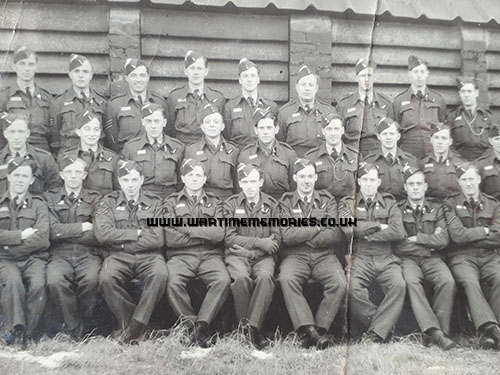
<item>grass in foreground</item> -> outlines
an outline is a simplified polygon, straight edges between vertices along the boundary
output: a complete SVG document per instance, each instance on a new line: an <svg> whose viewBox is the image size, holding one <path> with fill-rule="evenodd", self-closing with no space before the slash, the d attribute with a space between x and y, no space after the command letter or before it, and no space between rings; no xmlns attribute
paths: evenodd
<svg viewBox="0 0 500 375"><path fill-rule="evenodd" d="M500 352L475 350L469 346L444 352L434 347L426 348L419 343L407 339L389 344L365 344L341 345L322 351L302 349L293 339L275 340L266 352L272 353L275 357L264 359L257 359L252 356L252 350L238 334L222 338L204 358L196 359L181 359L181 353L189 349L183 343L185 339L181 331L174 331L170 336L145 341L135 346L123 346L112 340L100 337L91 338L81 343L75 343L64 336L43 340L36 344L31 345L28 349L32 355L46 356L63 351L74 351L80 353L78 358L65 360L62 366L56 369L47 369L38 364L12 359L0 358L0 375L19 374L62 374L66 375L87 374L157 374L194 375L239 374L293 375L308 374L317 375L354 374L364 375L377 374L432 375L436 374L471 375L500 375ZM0 346L0 352L4 353L11 349Z"/></svg>

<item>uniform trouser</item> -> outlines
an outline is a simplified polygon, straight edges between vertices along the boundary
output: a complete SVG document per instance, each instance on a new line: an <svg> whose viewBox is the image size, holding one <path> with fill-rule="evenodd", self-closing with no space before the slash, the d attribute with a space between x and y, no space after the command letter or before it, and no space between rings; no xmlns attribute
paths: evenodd
<svg viewBox="0 0 500 375"><path fill-rule="evenodd" d="M251 260L245 257L230 255L225 258L228 271L232 281L231 286L236 314L239 321L246 318L251 325L260 329L266 316L273 297L275 287L273 275L274 275L275 264L274 260L270 255L256 260Z"/></svg>
<svg viewBox="0 0 500 375"><path fill-rule="evenodd" d="M404 151L409 153L416 157L417 160L421 160L425 157L429 155L434 151L430 142L430 133L421 129L417 127L405 132L401 132L401 138L399 147Z"/></svg>
<svg viewBox="0 0 500 375"><path fill-rule="evenodd" d="M393 255L384 255L374 256L357 254L353 256L352 263L350 290L350 311L359 321L383 339L387 338L392 328L396 323L401 313L404 302L406 288L400 265L401 262L399 258ZM380 286L385 295L384 298L378 307L369 299L369 287L375 282Z"/></svg>
<svg viewBox="0 0 500 375"><path fill-rule="evenodd" d="M46 259L36 256L32 256L24 261L10 261L4 260L0 261L0 291L2 308L5 319L5 327L9 330L19 325L25 327L28 336L32 337L37 327L40 318L43 313L46 303Z"/></svg>
<svg viewBox="0 0 500 375"><path fill-rule="evenodd" d="M155 307L164 294L167 280L167 270L164 257L159 252L137 253L134 254L122 252L117 252L105 258L99 277L99 287L110 309L117 319L122 328L128 325L131 319L133 319L145 325L147 325ZM138 303L136 305L129 293L125 288L126 283L134 279L135 277L141 282L142 292Z"/></svg>
<svg viewBox="0 0 500 375"><path fill-rule="evenodd" d="M471 249L470 254L452 255L449 260L450 267L457 283L463 287L465 292L472 317L476 329L489 322L497 323L500 319L500 256L492 250L479 250ZM487 294L483 290L482 285L486 286Z"/></svg>
<svg viewBox="0 0 500 375"><path fill-rule="evenodd" d="M294 252L289 254L282 260L278 280L280 284L286 306L295 330L303 326L312 325L328 330L330 327L344 298L346 289L346 281L344 272L337 258L331 252L325 251L306 250ZM323 298L314 317L310 307L306 299L303 294L303 284L310 278L320 282L323 286Z"/></svg>
<svg viewBox="0 0 500 375"><path fill-rule="evenodd" d="M173 310L178 316L182 316L192 321L202 321L210 324L223 305L230 291L230 279L221 255L210 253L195 252L197 253L176 254L169 257L167 264L169 279L167 286L167 295L170 303ZM187 288L189 281L197 277L202 280L208 290L197 315L192 306L191 299L188 293Z"/></svg>
<svg viewBox="0 0 500 375"><path fill-rule="evenodd" d="M58 254L52 256L47 266L47 284L50 296L59 306L63 316L66 329L71 330L75 329L81 321L81 318L87 319L91 318L93 313L96 302L99 279L99 273L101 266L101 259L97 256L88 253L77 256Z"/></svg>
<svg viewBox="0 0 500 375"><path fill-rule="evenodd" d="M437 256L429 257L402 257L402 262L401 266L406 283L412 309L422 333L432 328L440 329L447 334L449 334L450 322L456 290L455 282L451 273L443 259ZM424 281L431 285L433 290L432 307L427 298L423 285Z"/></svg>

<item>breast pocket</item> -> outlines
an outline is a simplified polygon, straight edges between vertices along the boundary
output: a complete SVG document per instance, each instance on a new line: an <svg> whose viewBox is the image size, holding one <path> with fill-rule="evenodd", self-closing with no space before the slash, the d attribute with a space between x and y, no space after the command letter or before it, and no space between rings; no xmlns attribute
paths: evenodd
<svg viewBox="0 0 500 375"><path fill-rule="evenodd" d="M215 217L215 205L213 204L209 204L209 206L205 205L200 209L200 212L203 217Z"/></svg>
<svg viewBox="0 0 500 375"><path fill-rule="evenodd" d="M380 207L379 209L375 208L373 211L373 216L374 220L382 224L387 224L388 222L388 210L384 208Z"/></svg>
<svg viewBox="0 0 500 375"><path fill-rule="evenodd" d="M345 116L345 136L347 139L352 141L357 140L361 132L362 124L362 118L360 113L357 109L351 112L347 112Z"/></svg>
<svg viewBox="0 0 500 375"><path fill-rule="evenodd" d="M159 166L158 164L156 170L156 174L159 180L163 183L167 183L171 184L173 183L177 183L177 174L176 172L179 161L176 156L168 153L164 153L161 157L161 162Z"/></svg>
<svg viewBox="0 0 500 375"><path fill-rule="evenodd" d="M492 224L493 220L493 213L489 211L485 211L481 210L482 211L479 211L476 217L476 222L478 226L489 226Z"/></svg>
<svg viewBox="0 0 500 375"><path fill-rule="evenodd" d="M305 131L304 128L301 132L301 128L302 120L303 120L302 116L296 116L298 117L293 117L287 120L287 134L285 142L291 145L296 145L298 140L300 139L302 135L305 135Z"/></svg>
<svg viewBox="0 0 500 375"><path fill-rule="evenodd" d="M456 213L457 217L461 220L463 225L468 228L471 228L473 225L473 221L472 217L466 208L456 208Z"/></svg>
<svg viewBox="0 0 500 375"><path fill-rule="evenodd" d="M28 209L21 209L18 214L17 216L18 220L18 226L21 230L26 228L33 227L35 226L37 218L36 212L31 208L26 208Z"/></svg>
<svg viewBox="0 0 500 375"><path fill-rule="evenodd" d="M124 229L128 228L129 218L129 213L125 207L121 206L122 207L116 207L114 211L114 214L115 224L118 229Z"/></svg>
<svg viewBox="0 0 500 375"><path fill-rule="evenodd" d="M333 174L331 169L329 165L326 161L322 161L321 165L316 164L316 172L318 176L317 185L316 189L325 189L329 187L333 182Z"/></svg>
<svg viewBox="0 0 500 375"><path fill-rule="evenodd" d="M233 188L233 180L232 178L235 166L235 161L229 158L225 157L219 160L220 163L216 170L211 170L212 176L212 183L223 188Z"/></svg>
<svg viewBox="0 0 500 375"><path fill-rule="evenodd" d="M416 112L413 107L409 106L405 106L400 109L401 123L400 125L404 128L407 128L412 126L416 124L417 120L416 116Z"/></svg>
<svg viewBox="0 0 500 375"><path fill-rule="evenodd" d="M426 109L427 107L426 116L426 120L428 124L435 123L439 122L439 110L440 108L438 104L431 102L426 102Z"/></svg>
<svg viewBox="0 0 500 375"><path fill-rule="evenodd" d="M80 206L77 210L77 215L79 223L80 222L90 222L92 219L92 208L90 204L85 202L80 202Z"/></svg>
<svg viewBox="0 0 500 375"><path fill-rule="evenodd" d="M140 116L137 116L131 111L118 112L117 119L119 129L118 136L118 141L123 143L141 134L142 128L140 121Z"/></svg>
<svg viewBox="0 0 500 375"><path fill-rule="evenodd" d="M154 178L155 176L154 165L153 166L154 161L153 158L155 157L154 153L147 151L144 153L140 154L136 154L133 158L133 160L140 164L143 170L144 176L147 178Z"/></svg>
<svg viewBox="0 0 500 375"><path fill-rule="evenodd" d="M106 188L112 189L113 185L113 178L114 168L112 162L100 162L97 164L97 168L92 168L92 171L88 175L85 182L92 181L92 186L88 186L86 187L91 189L95 189L93 186L98 186Z"/></svg>
<svg viewBox="0 0 500 375"><path fill-rule="evenodd" d="M75 117L77 110L75 104L71 104L63 107L60 113L61 128L60 133L65 136L69 136L73 135L75 127L76 129L75 122Z"/></svg>
<svg viewBox="0 0 500 375"><path fill-rule="evenodd" d="M9 112L17 113L22 112L27 110L28 108L26 104L22 99L20 96L13 96L15 97L10 97L6 105L6 111Z"/></svg>
<svg viewBox="0 0 500 375"><path fill-rule="evenodd" d="M281 185L282 187L287 189L288 187L288 170L289 166L285 159L284 160L280 158L273 158L273 165L272 169L271 178L277 185Z"/></svg>
<svg viewBox="0 0 500 375"><path fill-rule="evenodd" d="M189 104L186 100L182 102L178 102L176 106L175 107L175 127L178 131L179 130L186 128L188 124L188 108Z"/></svg>

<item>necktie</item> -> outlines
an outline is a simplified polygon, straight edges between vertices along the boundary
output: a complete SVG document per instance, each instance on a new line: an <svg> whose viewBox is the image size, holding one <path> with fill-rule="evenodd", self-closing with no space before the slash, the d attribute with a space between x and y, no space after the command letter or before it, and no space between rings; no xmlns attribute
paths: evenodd
<svg viewBox="0 0 500 375"><path fill-rule="evenodd" d="M26 90L26 95L31 105L32 99L32 95L31 91L29 87L27 87Z"/></svg>
<svg viewBox="0 0 500 375"><path fill-rule="evenodd" d="M140 108L142 108L144 104L144 101L141 95L137 95L139 96L137 97Z"/></svg>
<svg viewBox="0 0 500 375"><path fill-rule="evenodd" d="M253 98L249 96L247 99L248 103L252 109L253 107L254 109L255 103Z"/></svg>
<svg viewBox="0 0 500 375"><path fill-rule="evenodd" d="M135 201L133 200L129 200L127 203L130 210L133 211L136 206L135 205Z"/></svg>
<svg viewBox="0 0 500 375"><path fill-rule="evenodd" d="M386 161L389 166L392 166L394 162L394 158L392 154L393 153L388 153L388 155L386 157Z"/></svg>
<svg viewBox="0 0 500 375"><path fill-rule="evenodd" d="M194 95L196 100L200 100L201 98L201 94L199 89L195 89L193 92Z"/></svg>
<svg viewBox="0 0 500 375"><path fill-rule="evenodd" d="M332 160L337 160L338 156L339 156L337 150L334 148L333 147L331 154L330 152L330 156L334 159Z"/></svg>
<svg viewBox="0 0 500 375"><path fill-rule="evenodd" d="M198 197L197 195L193 195L189 198L191 199L191 204L194 206L198 201Z"/></svg>
<svg viewBox="0 0 500 375"><path fill-rule="evenodd" d="M255 207L256 203L254 202L250 202L249 205L252 211Z"/></svg>
<svg viewBox="0 0 500 375"><path fill-rule="evenodd" d="M159 143L158 139L155 139L154 144L153 142L153 146L152 144L154 150L157 151L161 148L160 141Z"/></svg>
<svg viewBox="0 0 500 375"><path fill-rule="evenodd" d="M20 153L18 152L16 152L15 155L16 159L17 158L21 157Z"/></svg>
<svg viewBox="0 0 500 375"><path fill-rule="evenodd" d="M421 212L421 210L420 205L417 205L415 209L415 212L418 216Z"/></svg>
<svg viewBox="0 0 500 375"><path fill-rule="evenodd" d="M417 96L420 100L424 98L424 96L421 90L418 90L417 92Z"/></svg>
<svg viewBox="0 0 500 375"><path fill-rule="evenodd" d="M437 163L442 164L444 161L444 157L440 156L439 158L439 162Z"/></svg>
<svg viewBox="0 0 500 375"><path fill-rule="evenodd" d="M469 200L469 204L471 208L471 209L475 209L476 205L476 204L475 200L471 197Z"/></svg>
<svg viewBox="0 0 500 375"><path fill-rule="evenodd" d="M71 192L67 197L67 201L68 205L70 205L74 202L76 198L76 194L73 192Z"/></svg>
<svg viewBox="0 0 500 375"><path fill-rule="evenodd" d="M367 96L365 96L364 103L365 106L370 106L370 104L369 97Z"/></svg>
<svg viewBox="0 0 500 375"><path fill-rule="evenodd" d="M81 99L83 104L85 104L87 102L88 98L85 93L86 92L81 91Z"/></svg>
<svg viewBox="0 0 500 375"><path fill-rule="evenodd" d="M307 104L305 106L305 110L306 114L310 115L308 114L310 114L312 109L311 105Z"/></svg>
<svg viewBox="0 0 500 375"><path fill-rule="evenodd" d="M368 198L366 201L366 205L368 209L371 205L372 203L372 198Z"/></svg>

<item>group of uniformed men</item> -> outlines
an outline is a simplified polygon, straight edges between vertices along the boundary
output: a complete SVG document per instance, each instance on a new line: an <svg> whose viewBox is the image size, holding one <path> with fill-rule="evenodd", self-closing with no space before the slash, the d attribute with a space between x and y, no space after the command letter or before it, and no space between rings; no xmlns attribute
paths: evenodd
<svg viewBox="0 0 500 375"><path fill-rule="evenodd" d="M113 335L128 344L143 338L155 306L166 295L173 311L189 327L192 342L205 348L211 344L210 325L232 291L236 315L252 344L261 349L267 344L261 330L275 290L275 273L294 328L305 346L328 347L334 342L328 332L347 293L350 322L356 321L364 327L363 339L381 343L388 339L402 309L406 292L421 332L439 347L449 349L457 346L448 336L457 283L464 291L482 348L500 348L500 205L495 198L500 198L500 126L488 111L477 106L478 82L468 78L457 81L462 104L447 115L445 102L438 93L427 87L428 63L412 55L408 59L410 87L392 101L373 89L375 66L361 58L354 67L358 91L342 99L336 108L317 99L318 77L305 64L298 69L295 86L297 98L280 107L259 93L259 66L245 58L238 63L241 94L227 101L222 94L204 84L209 71L206 56L190 50L184 60L187 85L173 90L166 101L148 89L150 74L145 62L128 58L123 71L129 89L109 100L91 88L93 69L88 58L73 54L69 61L70 88L55 98L35 83L38 55L24 46L13 53L17 83L0 91L2 141L0 152L0 291L6 344L21 344L37 334L38 323L48 300L60 310L64 321L62 329L77 339L92 330L94 309L99 291L119 323ZM213 218L329 218L358 220L356 226L249 227L229 226L148 226L148 219ZM302 285L311 278L323 286L322 299L314 314L304 294ZM187 284L198 277L208 289L198 312L194 310ZM140 298L131 295L130 281L140 280ZM370 293L375 284L384 292L378 304ZM337 257L345 252L346 273ZM425 286L431 286L432 298L427 298Z"/></svg>

